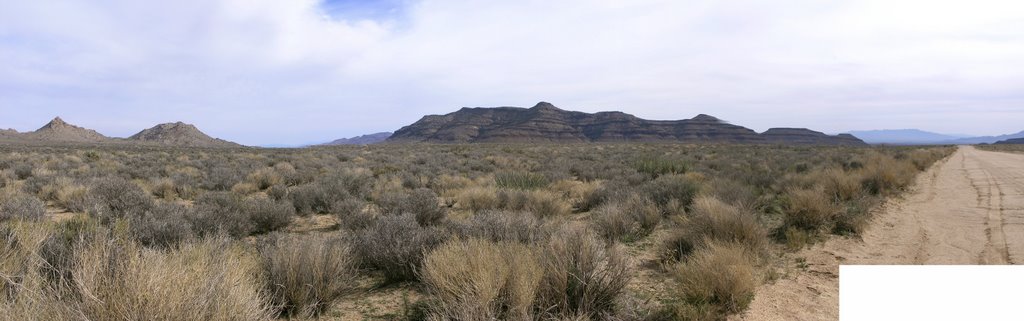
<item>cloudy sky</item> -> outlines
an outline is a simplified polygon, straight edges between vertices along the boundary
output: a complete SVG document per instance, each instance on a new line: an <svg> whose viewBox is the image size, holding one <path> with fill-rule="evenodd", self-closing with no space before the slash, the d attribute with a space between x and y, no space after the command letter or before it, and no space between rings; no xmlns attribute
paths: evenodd
<svg viewBox="0 0 1024 321"><path fill-rule="evenodd" d="M72 123L122 138L159 122L182 121L193 123L209 134L249 145L296 145L400 128L427 114L443 114L465 106L531 106L542 99L565 109L587 111L620 110L650 119L682 119L704 112L760 131L772 127L807 127L831 133L860 129L915 128L949 133L1004 134L1024 129L1024 1L869 0L833 1L809 0L719 1L703 0L562 0L558 1L398 0L187 0L165 1L109 0L0 0L0 127L31 131L58 115Z"/></svg>

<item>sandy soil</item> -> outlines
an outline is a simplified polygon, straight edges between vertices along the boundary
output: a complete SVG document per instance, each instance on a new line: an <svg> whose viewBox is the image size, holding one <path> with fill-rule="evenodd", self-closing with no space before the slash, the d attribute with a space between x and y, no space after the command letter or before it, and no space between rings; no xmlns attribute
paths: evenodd
<svg viewBox="0 0 1024 321"><path fill-rule="evenodd" d="M880 207L861 239L837 238L791 255L785 277L759 289L753 302L747 312L731 319L736 320L837 320L839 313L838 265L877 264L1016 264L1024 262L1024 155L983 151L965 145L948 159L937 164L920 176L910 191L901 198L888 201Z"/></svg>

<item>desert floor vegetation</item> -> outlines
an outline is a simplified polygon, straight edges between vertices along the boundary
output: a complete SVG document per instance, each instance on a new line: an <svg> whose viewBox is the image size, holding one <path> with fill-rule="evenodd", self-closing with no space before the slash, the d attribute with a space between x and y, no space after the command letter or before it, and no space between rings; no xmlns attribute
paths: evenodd
<svg viewBox="0 0 1024 321"><path fill-rule="evenodd" d="M746 308L757 286L775 277L778 255L836 235L857 235L870 218L871 208L909 186L917 174L954 151L952 147L805 147L665 144L417 145L382 145L293 149L184 149L180 148L0 146L0 316L13 320L258 320L285 319L368 320L720 320Z"/></svg>

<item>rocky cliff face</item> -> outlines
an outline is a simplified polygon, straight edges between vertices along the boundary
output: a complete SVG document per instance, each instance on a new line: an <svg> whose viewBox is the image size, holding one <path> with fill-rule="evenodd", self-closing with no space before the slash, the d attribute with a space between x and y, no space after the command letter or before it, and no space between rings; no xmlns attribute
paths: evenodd
<svg viewBox="0 0 1024 321"><path fill-rule="evenodd" d="M478 142L672 142L695 143L770 143L787 142L793 135L761 135L745 127L730 124L708 115L700 115L691 119L668 121L645 120L622 112L601 112L593 114L559 109L550 103L542 102L531 108L506 107L490 108L464 108L451 114L425 116L420 121L396 131L388 141L395 142L471 143ZM794 144L844 144L853 136L830 140L826 134L824 138L792 140Z"/></svg>
<svg viewBox="0 0 1024 321"><path fill-rule="evenodd" d="M170 123L160 124L156 126L142 131L126 139L132 141L170 146L191 147L240 147L241 145L231 142L219 139L213 138L200 131L193 125L180 122Z"/></svg>

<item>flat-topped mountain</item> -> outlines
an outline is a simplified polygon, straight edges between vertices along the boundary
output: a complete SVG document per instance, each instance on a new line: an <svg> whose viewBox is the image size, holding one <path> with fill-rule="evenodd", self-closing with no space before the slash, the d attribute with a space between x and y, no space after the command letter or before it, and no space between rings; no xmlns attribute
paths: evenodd
<svg viewBox="0 0 1024 321"><path fill-rule="evenodd" d="M377 133L358 136L350 138L346 138L338 139L328 143L322 144L331 146L336 145L363 145L374 144L383 142L389 138L393 134L390 132L380 132L382 133Z"/></svg>
<svg viewBox="0 0 1024 321"><path fill-rule="evenodd" d="M853 146L866 145L866 143L858 138L849 134L829 135L819 132L803 128L771 128L760 135L770 143L785 144L820 145L846 145Z"/></svg>
<svg viewBox="0 0 1024 321"><path fill-rule="evenodd" d="M511 142L673 142L696 143L773 143L839 145L862 145L865 144L852 136L836 137L810 131L799 133L792 130L777 130L766 136L744 127L730 124L712 116L702 114L690 119L665 121L643 119L621 112L607 112L589 113L562 110L547 102L541 102L531 108L509 107L485 108L463 108L458 111L444 115L429 115L416 122L397 131L389 138L388 142L434 142L438 143Z"/></svg>
<svg viewBox="0 0 1024 321"><path fill-rule="evenodd" d="M67 123L59 117L57 117L36 131L22 134L24 138L32 140L51 142L91 143L97 143L106 142L111 139L93 130L80 127Z"/></svg>
<svg viewBox="0 0 1024 321"><path fill-rule="evenodd" d="M202 132L193 125L180 122L160 124L144 130L126 139L128 140L172 146L195 147L240 147L241 145L231 142L211 137Z"/></svg>

